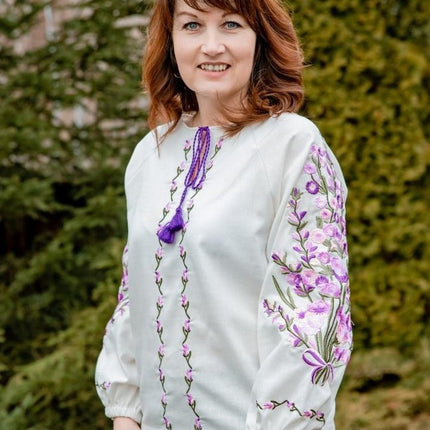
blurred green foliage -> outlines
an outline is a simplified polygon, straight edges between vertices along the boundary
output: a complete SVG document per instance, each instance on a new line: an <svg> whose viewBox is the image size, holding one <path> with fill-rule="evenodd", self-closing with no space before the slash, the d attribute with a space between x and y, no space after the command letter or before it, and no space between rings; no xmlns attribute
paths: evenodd
<svg viewBox="0 0 430 430"><path fill-rule="evenodd" d="M0 17L0 37L9 42L0 44L0 423L9 430L97 429L110 428L93 388L93 372L105 324L113 310L120 273L120 257L126 234L123 173L133 147L145 133L145 114L140 97L140 60L142 49L142 27L125 25L124 18L147 13L145 2L134 0L86 0L73 7L75 14L50 36L48 44L20 55L10 45L35 26L50 0L9 1ZM355 334L355 352L339 397L338 426L343 430L385 430L388 419L393 430L423 429L430 418L429 349L430 281L429 185L430 143L430 3L419 0L289 0L308 64L305 74L308 100L302 112L316 122L339 158L349 185L348 212L351 280Z"/></svg>

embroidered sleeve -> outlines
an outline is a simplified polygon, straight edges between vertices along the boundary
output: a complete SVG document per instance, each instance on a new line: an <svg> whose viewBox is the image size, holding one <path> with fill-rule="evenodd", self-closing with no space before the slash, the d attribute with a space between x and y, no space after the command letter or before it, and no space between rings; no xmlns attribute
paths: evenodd
<svg viewBox="0 0 430 430"><path fill-rule="evenodd" d="M96 386L97 392L105 407L105 412L108 417L113 418L119 416L129 417L140 424L141 416L139 401L138 379L135 359L132 347L132 341L129 311L128 280L128 249L126 245L123 255L123 274L118 294L118 303L111 318L108 322L103 340L103 347L98 359L96 369Z"/></svg>
<svg viewBox="0 0 430 430"><path fill-rule="evenodd" d="M247 420L247 429L309 430L334 428L335 397L350 355L352 342L347 265L348 261L346 237L345 212L346 191L342 174L336 161L322 140L311 145L309 153L292 190L285 197L281 208L282 214L276 233L276 238L260 299L259 336L261 365L253 390L253 400Z"/></svg>

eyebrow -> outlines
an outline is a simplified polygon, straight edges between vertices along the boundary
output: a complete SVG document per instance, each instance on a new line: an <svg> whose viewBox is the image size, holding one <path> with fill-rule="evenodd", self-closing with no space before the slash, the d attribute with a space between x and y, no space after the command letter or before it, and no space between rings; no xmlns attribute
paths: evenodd
<svg viewBox="0 0 430 430"><path fill-rule="evenodd" d="M198 18L196 17L198 16L190 12L185 12L185 11L183 12L176 13L173 15L176 15L178 17L185 16L189 16L194 18Z"/></svg>
<svg viewBox="0 0 430 430"><path fill-rule="evenodd" d="M186 11L175 13L176 17L187 16L195 18L197 18L199 17L191 12ZM225 12L222 16L222 18L224 18L229 15L238 15L238 13L236 12ZM202 13L206 13L208 12L202 11Z"/></svg>

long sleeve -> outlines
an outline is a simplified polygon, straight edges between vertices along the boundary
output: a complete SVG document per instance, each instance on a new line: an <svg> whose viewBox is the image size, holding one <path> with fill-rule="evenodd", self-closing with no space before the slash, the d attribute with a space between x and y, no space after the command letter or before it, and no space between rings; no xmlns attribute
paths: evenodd
<svg viewBox="0 0 430 430"><path fill-rule="evenodd" d="M258 344L260 364L253 387L246 428L250 430L334 430L335 397L349 359L352 342L347 265L348 261L346 238L345 213L346 188L339 165L319 134L307 148L307 154L299 158L300 170L294 184L282 198L275 220L268 251L269 262L262 288L259 302L258 329Z"/></svg>
<svg viewBox="0 0 430 430"><path fill-rule="evenodd" d="M138 376L136 361L134 356L130 318L128 286L128 249L126 245L123 255L123 274L118 295L118 304L107 326L103 341L103 347L98 359L96 369L96 386L98 394L104 405L106 415L111 418L121 416L130 418L140 423L142 414L139 399Z"/></svg>

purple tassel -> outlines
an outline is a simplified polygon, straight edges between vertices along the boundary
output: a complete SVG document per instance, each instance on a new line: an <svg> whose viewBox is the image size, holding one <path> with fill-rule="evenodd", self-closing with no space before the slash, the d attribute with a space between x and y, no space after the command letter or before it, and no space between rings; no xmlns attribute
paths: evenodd
<svg viewBox="0 0 430 430"><path fill-rule="evenodd" d="M209 127L200 127L196 132L193 143L193 158L184 182L185 188L175 214L171 220L159 230L157 234L160 240L170 244L174 242L175 234L178 231L182 230L185 226L182 213L182 206L189 187L195 190L195 189L199 188L205 179L205 167L210 147L210 131Z"/></svg>
<svg viewBox="0 0 430 430"><path fill-rule="evenodd" d="M170 222L169 222L160 229L157 234L160 240L164 242L169 244L173 243L175 237L175 233L183 229L185 225L182 214L182 209L180 205L176 210L176 212Z"/></svg>

